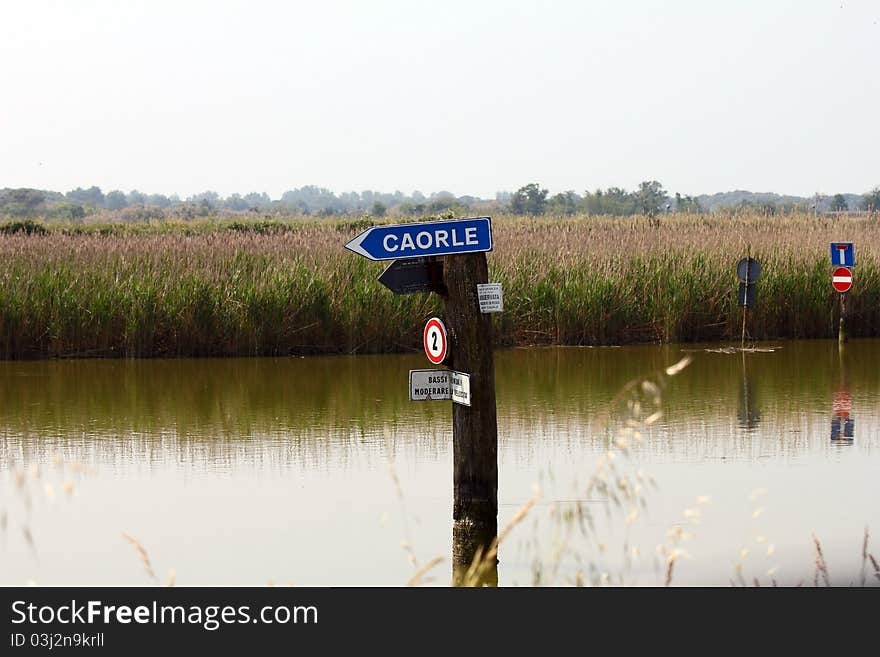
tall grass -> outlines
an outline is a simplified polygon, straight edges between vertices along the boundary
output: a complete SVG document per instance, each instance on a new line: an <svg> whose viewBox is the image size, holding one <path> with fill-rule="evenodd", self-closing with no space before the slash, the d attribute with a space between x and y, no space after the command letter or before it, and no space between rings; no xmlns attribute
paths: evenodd
<svg viewBox="0 0 880 657"><path fill-rule="evenodd" d="M0 231L0 358L100 356L214 356L386 352L418 349L423 319L443 308L437 295L394 295L375 280L385 265L360 258L342 246L370 222L298 221L283 222L238 222L166 223L134 227L117 225L49 226L47 231ZM494 218L495 251L489 255L491 280L503 283L505 311L496 318L497 342L502 345L704 341L729 339L739 334L742 313L737 306L735 264L748 250L762 262L764 273L758 285L758 305L750 317L749 334L754 339L830 337L836 334L836 294L830 286L829 241L856 242L855 283L848 302L851 336L876 335L880 327L880 224L871 218L755 217L679 216L658 218Z"/></svg>

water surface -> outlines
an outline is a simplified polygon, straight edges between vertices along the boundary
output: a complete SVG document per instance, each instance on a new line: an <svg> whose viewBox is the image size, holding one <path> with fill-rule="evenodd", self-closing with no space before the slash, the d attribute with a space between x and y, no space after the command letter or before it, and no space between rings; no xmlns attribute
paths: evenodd
<svg viewBox="0 0 880 657"><path fill-rule="evenodd" d="M173 571L179 584L404 584L419 565L438 555L446 560L431 572L435 583L447 583L451 574L451 402L408 402L407 370L428 367L422 355L387 356L206 360L91 360L0 363L0 520L0 584L143 584L151 581L123 532L141 541L161 582ZM711 353L694 346L518 349L496 353L499 430L499 525L507 523L539 484L543 497L500 550L500 584L562 583L582 577L641 584L663 584L667 567L656 546L673 544L675 527L693 536L673 545L685 551L675 565L673 583L726 584L733 580L812 584L813 534L821 541L833 584L858 582L864 526L880 535L876 502L880 479L880 340L853 341L843 352L831 341L780 342L772 353ZM628 525L629 508L618 509L603 495L582 496L584 485L628 418L624 403L612 401L630 381L662 370L689 353L695 360L662 389L662 418L638 430L642 440L614 460L618 472L645 482L645 505ZM567 524L553 521L578 505L591 510L596 529L566 537ZM554 567L554 550L563 543L574 551Z"/></svg>

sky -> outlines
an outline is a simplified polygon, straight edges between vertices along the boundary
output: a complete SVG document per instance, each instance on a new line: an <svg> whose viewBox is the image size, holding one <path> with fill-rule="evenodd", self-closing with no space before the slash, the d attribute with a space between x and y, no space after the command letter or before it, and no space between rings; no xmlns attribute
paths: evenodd
<svg viewBox="0 0 880 657"><path fill-rule="evenodd" d="M0 0L0 186L66 191L79 186L170 194L267 192L274 199L286 190L312 183L336 191L448 191L487 198L535 181L554 192L615 186L633 189L642 180L658 179L668 191L694 195L738 189L803 195L867 191L880 183L880 1L602 1L430 0L210 1Z"/></svg>

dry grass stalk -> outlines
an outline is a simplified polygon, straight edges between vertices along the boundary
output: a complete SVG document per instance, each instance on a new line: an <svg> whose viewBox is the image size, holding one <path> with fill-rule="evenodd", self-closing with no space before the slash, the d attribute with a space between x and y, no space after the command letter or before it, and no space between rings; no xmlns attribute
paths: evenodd
<svg viewBox="0 0 880 657"><path fill-rule="evenodd" d="M814 578L814 586L819 586L819 576L821 575L826 587L830 586L830 582L827 567L819 540L818 540L815 535L812 536L816 552Z"/></svg>
<svg viewBox="0 0 880 657"><path fill-rule="evenodd" d="M533 563L534 583L548 584L558 572L563 559L569 557L580 563L582 558L571 546L579 528L581 537L586 538L595 531L592 512L583 500L592 500L597 494L605 499L608 516L614 507L626 512L627 526L636 520L639 508L645 506L644 485L654 480L640 471L629 473L618 456L629 457L630 446L641 442L642 432L662 417L662 394L670 378L678 374L692 362L692 356L685 356L680 361L649 376L630 381L614 398L600 421L601 426L606 427L615 421L623 425L609 445L609 449L599 460L595 470L588 478L585 487L577 492L578 498L573 507L551 506L550 517L554 524L557 541L550 554L550 568L536 558ZM532 499L517 515L507 528L499 534L499 540L472 562L467 574L462 578L464 585L478 585L485 568L494 566L498 545L529 511L536 501ZM669 550L662 546L667 558L667 585L671 583L675 560L687 553L676 545L689 536L680 531L675 534ZM595 586L612 582L612 576L590 562L591 581ZM624 547L626 569L631 567L631 551L625 542ZM583 580L582 570L578 568L575 582ZM708 503L708 498L699 497L698 504ZM598 544L599 552L604 552L602 544ZM624 575L620 574L618 578L622 583Z"/></svg>
<svg viewBox="0 0 880 657"><path fill-rule="evenodd" d="M148 555L145 549L138 540L126 533L122 533L122 537L127 541L132 544L137 552L147 574L150 579L156 583L160 582L153 569Z"/></svg>
<svg viewBox="0 0 880 657"><path fill-rule="evenodd" d="M36 548L32 533L28 525L23 526L23 536L27 545L32 552L36 555Z"/></svg>
<svg viewBox="0 0 880 657"><path fill-rule="evenodd" d="M676 562L676 558L672 557L668 559L668 563L664 585L665 587L669 587L672 581L675 562Z"/></svg>
<svg viewBox="0 0 880 657"><path fill-rule="evenodd" d="M406 584L406 586L411 587L418 586L424 582L424 575L436 566L444 561L444 558L438 556L430 560L415 573Z"/></svg>
<svg viewBox="0 0 880 657"><path fill-rule="evenodd" d="M510 533L528 514L540 498L538 493L521 507L516 514L492 542L487 549L478 549L468 569L457 585L464 587L482 586L490 569L495 568L499 545L507 538Z"/></svg>

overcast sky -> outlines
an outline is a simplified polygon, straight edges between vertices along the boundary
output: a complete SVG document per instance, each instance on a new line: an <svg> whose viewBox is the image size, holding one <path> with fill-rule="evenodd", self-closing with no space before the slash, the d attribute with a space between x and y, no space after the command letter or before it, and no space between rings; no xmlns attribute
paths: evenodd
<svg viewBox="0 0 880 657"><path fill-rule="evenodd" d="M2 0L0 7L0 187L32 187L64 191L80 186L186 195L210 189L221 193L265 191L275 198L288 189L311 183L334 190L449 191L486 197L537 180L553 192L612 186L633 187L645 179L659 179L669 191L694 194L741 189L796 194L864 192L880 182L880 1L639 1L323 0L319 2L201 1Z"/></svg>

